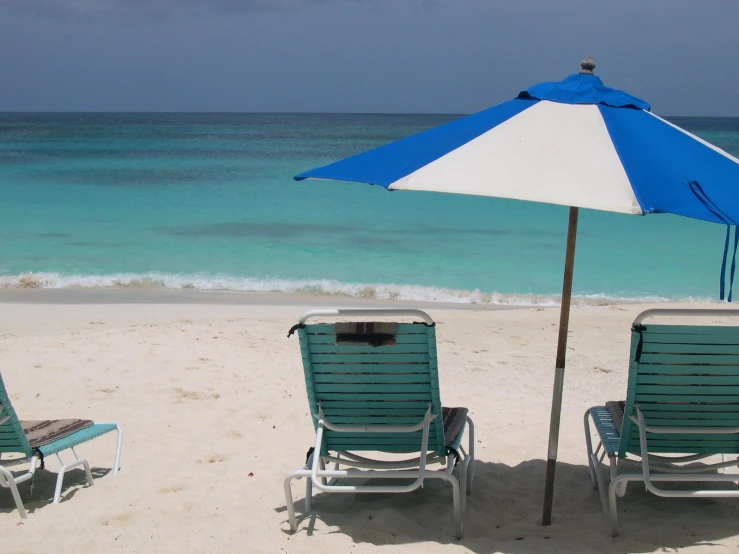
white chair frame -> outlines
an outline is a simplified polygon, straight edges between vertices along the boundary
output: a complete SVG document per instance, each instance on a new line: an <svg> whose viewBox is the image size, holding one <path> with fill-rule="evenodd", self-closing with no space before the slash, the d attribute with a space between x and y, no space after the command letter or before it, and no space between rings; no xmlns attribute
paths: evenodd
<svg viewBox="0 0 739 554"><path fill-rule="evenodd" d="M410 492L422 486L425 479L436 478L449 482L452 486L455 536L460 539L463 535L463 517L466 507L466 495L471 492L474 475L474 426L471 419L467 416L468 452L460 445L460 479L452 473L455 466L453 456L449 455L442 457L435 453L408 460L388 461L365 458L349 452L337 452L335 456L321 456L324 429L339 432L362 433L406 433L422 430L422 443L419 452L427 452L430 424L437 415L432 415L430 405L423 419L419 424L403 426L373 426L335 425L325 420L321 408L316 416L318 420L314 447L304 467L289 474L283 481L290 528L292 532L298 531L291 486L292 480L306 478L305 513L310 514L312 507L312 487L324 492L353 493L403 493ZM338 480L348 478L373 479L414 479L411 484L399 486L339 485ZM426 465L441 464L446 467L441 470L427 471ZM326 469L326 464L334 463L334 469ZM343 465L353 469L339 469Z"/></svg>

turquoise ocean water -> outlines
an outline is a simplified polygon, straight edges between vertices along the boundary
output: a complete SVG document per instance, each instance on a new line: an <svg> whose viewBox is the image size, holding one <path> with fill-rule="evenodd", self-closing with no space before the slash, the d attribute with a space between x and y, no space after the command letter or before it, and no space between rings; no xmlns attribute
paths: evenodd
<svg viewBox="0 0 739 554"><path fill-rule="evenodd" d="M456 116L419 115L156 114L0 114L0 287L154 287L340 294L369 297L462 302L536 304L553 302L560 290L567 219L567 208L495 199L430 193L388 192L382 188L350 183L291 181L294 174L448 121ZM582 211L574 287L576 295L596 299L717 299L725 229L717 225L665 215L641 217ZM678 124L739 156L739 118L670 118Z"/></svg>

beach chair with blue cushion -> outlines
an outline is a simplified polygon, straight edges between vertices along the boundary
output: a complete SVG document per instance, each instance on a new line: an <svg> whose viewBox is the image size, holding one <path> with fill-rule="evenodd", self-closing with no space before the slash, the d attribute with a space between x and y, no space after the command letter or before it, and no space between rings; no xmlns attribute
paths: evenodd
<svg viewBox="0 0 739 554"><path fill-rule="evenodd" d="M58 504L60 500L64 474L68 469L83 466L87 481L90 486L94 485L92 474L87 460L79 457L75 451L77 445L113 431L117 431L117 442L113 470L114 475L118 473L120 457L122 435L119 426L113 423L96 424L91 421L75 419L36 421L20 421L13 409L0 374L0 487L9 488L21 517L25 519L27 515L17 485L30 480L29 498L33 488L33 479L37 468L44 468L46 456L56 455L61 465L58 472L53 503ZM68 449L75 459L65 463L60 454ZM29 467L19 473L10 469L27 465Z"/></svg>
<svg viewBox="0 0 739 554"><path fill-rule="evenodd" d="M619 534L615 498L624 496L628 482L641 480L649 492L662 497L739 497L738 488L709 490L676 488L663 489L657 483L738 482L739 474L723 472L723 468L739 465L739 460L729 460L729 455L739 455L739 326L667 324L644 324L647 318L657 316L678 317L682 320L698 317L720 318L739 315L739 310L659 310L644 311L633 323L627 395L625 402L612 402L588 410L585 415L585 428L588 459L593 485L600 492L603 511L609 516L612 534ZM622 472L628 458L641 463L641 472ZM608 456L610 483L606 485L601 463ZM592 449L591 420L599 439L596 449ZM721 462L705 463L704 458L721 455Z"/></svg>
<svg viewBox="0 0 739 554"><path fill-rule="evenodd" d="M298 332L310 410L316 435L314 446L309 450L305 467L286 476L284 485L290 528L294 532L297 526L290 483L295 478L306 478L305 514L311 511L312 487L325 492L352 493L403 493L412 491L423 485L425 479L435 478L447 481L452 485L455 536L462 537L466 494L470 492L474 469L474 428L465 408L443 408L440 399L436 349L435 324L429 315L419 310L320 310L306 313L289 333ZM408 480L412 482L396 485L357 485L344 483L347 478L370 480ZM361 322L305 323L318 316L336 318L356 317L371 320ZM422 322L392 323L381 320L405 316L420 318ZM468 426L469 448L465 449L459 445ZM393 459L388 453L405 454L404 459ZM368 452L383 453L380 457L367 457ZM441 464L442 469L430 470L429 466ZM455 466L459 466L459 477L453 473ZM417 455L408 460L408 453Z"/></svg>

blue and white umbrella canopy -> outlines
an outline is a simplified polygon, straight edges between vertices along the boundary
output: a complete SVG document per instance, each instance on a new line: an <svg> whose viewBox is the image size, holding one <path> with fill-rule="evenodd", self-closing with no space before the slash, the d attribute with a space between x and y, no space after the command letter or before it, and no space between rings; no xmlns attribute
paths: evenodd
<svg viewBox="0 0 739 554"><path fill-rule="evenodd" d="M670 213L734 226L739 220L739 159L653 114L648 103L624 92L606 87L594 74L581 73L572 75L560 82L538 84L520 93L515 99L438 127L296 176L296 180L311 178L364 182L395 190L431 191L507 198L632 214Z"/></svg>

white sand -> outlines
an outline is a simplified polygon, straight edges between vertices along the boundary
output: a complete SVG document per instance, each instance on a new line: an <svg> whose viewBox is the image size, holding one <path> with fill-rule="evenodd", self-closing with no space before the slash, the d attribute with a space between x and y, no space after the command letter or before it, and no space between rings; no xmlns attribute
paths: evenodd
<svg viewBox="0 0 739 554"><path fill-rule="evenodd" d="M21 522L7 489L0 489L0 552L369 552L379 547L388 552L609 552L704 551L709 544L728 552L739 551L738 500L672 500L656 498L634 484L620 503L621 537L611 539L596 494L590 486L584 450L582 415L587 407L625 396L630 323L643 305L573 308L553 526L539 526L558 309L497 310L429 310L437 320L443 403L468 406L477 428L476 488L469 499L463 541L453 539L449 486L434 480L410 495L317 495L312 518L302 518L298 534L288 535L282 483L285 474L301 466L313 439L296 337L286 339L287 330L306 308L299 306L144 304L0 304L0 370L21 418L85 417L119 423L125 432L121 474L105 475L113 462L114 438L112 434L79 447L98 475L94 488L83 487L79 470L70 474L61 505L51 505L54 473L40 472L28 519ZM297 509L301 512L304 488L302 480L293 486ZM47 465L54 472L58 464L52 458Z"/></svg>

